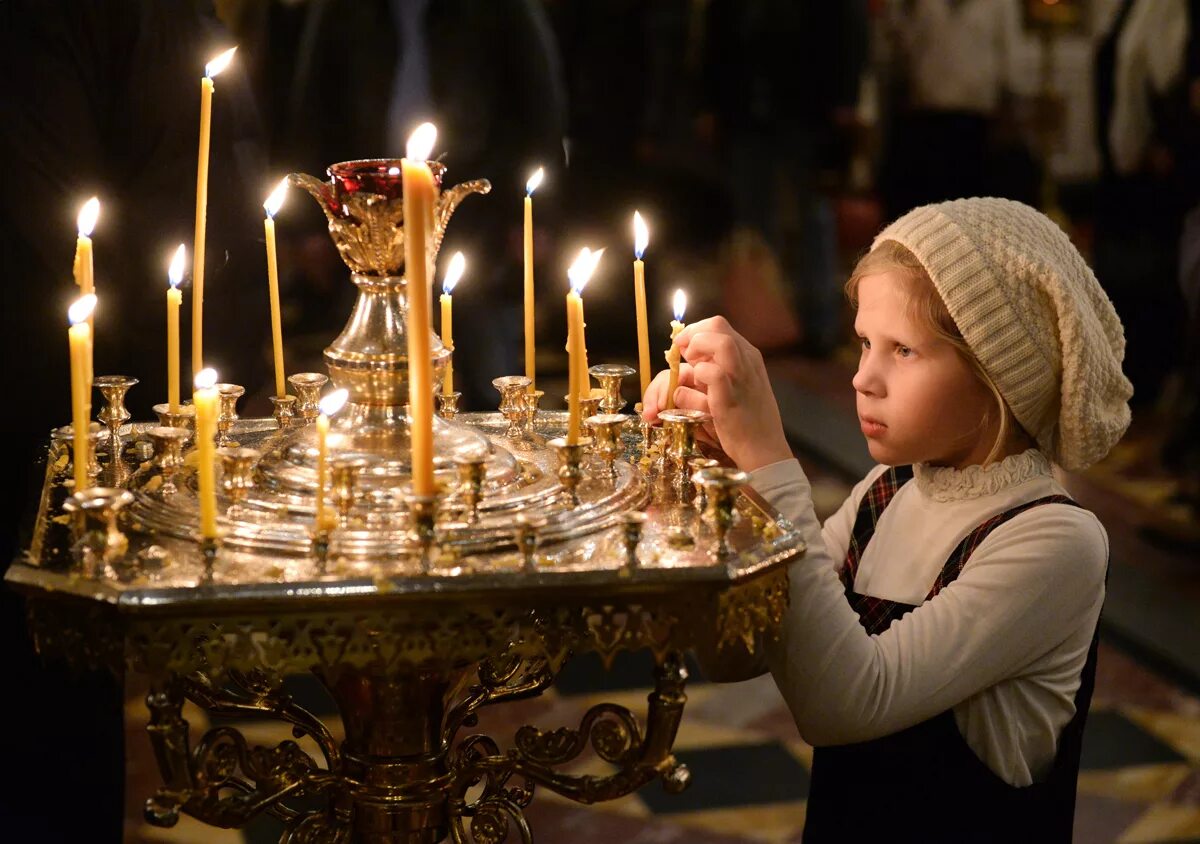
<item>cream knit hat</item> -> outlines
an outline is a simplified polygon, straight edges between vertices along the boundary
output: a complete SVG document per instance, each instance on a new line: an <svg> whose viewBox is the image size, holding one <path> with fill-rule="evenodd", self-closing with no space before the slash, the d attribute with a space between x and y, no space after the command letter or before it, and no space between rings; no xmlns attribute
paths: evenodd
<svg viewBox="0 0 1200 844"><path fill-rule="evenodd" d="M1094 275L1064 232L1043 214L1019 202L995 198L967 198L916 208L882 230L872 245L894 240L912 252L925 268L966 341L1022 425L1049 458L1070 471L1085 468L1104 457L1129 426L1132 386L1121 370L1125 344L1122 326L1112 305Z"/></svg>

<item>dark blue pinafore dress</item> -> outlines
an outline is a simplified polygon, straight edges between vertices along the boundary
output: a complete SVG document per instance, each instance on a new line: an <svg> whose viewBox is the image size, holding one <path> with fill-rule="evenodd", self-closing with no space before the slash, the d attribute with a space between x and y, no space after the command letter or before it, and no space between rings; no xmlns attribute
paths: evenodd
<svg viewBox="0 0 1200 844"><path fill-rule="evenodd" d="M1075 699L1076 712L1062 733L1052 771L1047 780L1024 787L1011 786L991 771L974 753L959 732L951 709L894 734L861 743L815 748L804 837L806 844L867 841L969 842L1069 842L1071 838L1082 735L1094 688L1098 635L1094 634ZM870 488L860 504L841 577L849 601L869 635L880 634L915 606L857 594L852 587L860 560L879 519L901 485L913 477L912 467L896 467L883 474ZM976 547L997 527L1032 507L1053 503L1076 505L1070 498L1055 495L1033 500L990 518L967 535L948 558L925 601L930 600L956 579Z"/></svg>

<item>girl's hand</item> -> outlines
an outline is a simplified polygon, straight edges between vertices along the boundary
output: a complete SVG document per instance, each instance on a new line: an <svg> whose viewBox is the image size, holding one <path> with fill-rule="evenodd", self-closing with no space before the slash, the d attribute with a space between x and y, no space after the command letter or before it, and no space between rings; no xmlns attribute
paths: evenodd
<svg viewBox="0 0 1200 844"><path fill-rule="evenodd" d="M723 317L717 316L687 326L675 340L685 362L680 365L679 386L674 397L676 408L704 410L713 417L711 428L700 431L702 439L716 439L718 445L742 470L751 471L793 456L784 434L777 403L771 390L761 353L732 328ZM669 372L658 373L643 398L643 416L653 422L665 404Z"/></svg>

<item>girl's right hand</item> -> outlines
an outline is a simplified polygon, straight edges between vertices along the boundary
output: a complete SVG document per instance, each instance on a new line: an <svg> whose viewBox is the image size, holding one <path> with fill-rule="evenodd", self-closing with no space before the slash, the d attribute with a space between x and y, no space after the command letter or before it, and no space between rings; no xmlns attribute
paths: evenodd
<svg viewBox="0 0 1200 844"><path fill-rule="evenodd" d="M793 456L784 434L777 403L772 392L761 353L731 327L723 317L717 316L687 326L675 340L686 363L681 364L679 386L674 397L677 408L703 410L713 416L712 429L718 444L740 469L752 471ZM669 371L658 373L643 398L643 416L653 422L665 404Z"/></svg>

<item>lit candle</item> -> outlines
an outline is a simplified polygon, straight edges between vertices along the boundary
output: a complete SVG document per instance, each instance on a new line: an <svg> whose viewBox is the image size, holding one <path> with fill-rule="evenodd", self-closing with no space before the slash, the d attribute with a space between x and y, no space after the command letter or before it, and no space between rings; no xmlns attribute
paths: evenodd
<svg viewBox="0 0 1200 844"><path fill-rule="evenodd" d="M332 528L332 514L327 510L325 500L328 475L328 448L327 439L331 416L335 415L344 405L348 397L348 391L340 388L319 401L320 414L316 424L318 439L318 455L315 524L319 530L327 530Z"/></svg>
<svg viewBox="0 0 1200 844"><path fill-rule="evenodd" d="M651 378L649 344L643 256L648 245L649 237L648 229L639 212L635 211L633 217L633 225L635 236L635 259L634 264L635 302L637 326L638 354L641 396L646 394Z"/></svg>
<svg viewBox="0 0 1200 844"><path fill-rule="evenodd" d="M679 350L674 341L685 326L682 322L687 302L687 297L683 290L677 289L674 295L673 304L674 318L670 324L672 345L665 355L670 368L668 391L666 398L666 409L675 408L674 397L678 384L681 355Z"/></svg>
<svg viewBox="0 0 1200 844"><path fill-rule="evenodd" d="M443 292L440 297L441 313L441 336L443 345L453 354L454 349L452 319L452 291L462 276L465 268L465 258L461 252L456 252L452 258L443 280ZM454 392L453 379L453 357L451 353L444 371L442 394L447 395Z"/></svg>
<svg viewBox="0 0 1200 844"><path fill-rule="evenodd" d="M206 216L211 114L211 106L214 89L213 79L229 65L237 48L233 47L206 64L205 75L201 81L200 127L197 178L193 256L193 305L192 344L193 374L197 375L203 368L203 351L202 342Z"/></svg>
<svg viewBox="0 0 1200 844"><path fill-rule="evenodd" d="M93 248L90 236L98 219L100 204L98 198L92 197L82 206L77 218L78 235L74 266L74 276L82 296L95 294ZM87 317L89 332L86 360L86 374L89 398L94 374L93 363L95 328L94 329L94 312Z"/></svg>
<svg viewBox="0 0 1200 844"><path fill-rule="evenodd" d="M72 427L74 442L74 482L76 491L82 491L88 487L89 440L88 436L90 424L90 389L87 370L87 360L90 344L90 331L88 320L96 304L95 294L88 294L75 301L68 310L72 409Z"/></svg>
<svg viewBox="0 0 1200 844"><path fill-rule="evenodd" d="M276 396L280 398L286 396L285 371L283 355L281 317L274 218L283 203L288 187L288 181L285 176L270 195L264 204L266 215L264 222L272 327Z"/></svg>
<svg viewBox="0 0 1200 844"><path fill-rule="evenodd" d="M168 399L170 413L178 413L180 408L180 361L179 338L179 317L182 298L179 288L183 276L186 253L184 244L179 244L169 267L169 287L167 293L167 351Z"/></svg>
<svg viewBox="0 0 1200 844"><path fill-rule="evenodd" d="M195 411L195 433L201 537L214 540L217 536L217 522L215 468L215 440L219 395L216 388L217 374L215 370L208 368L195 375L193 401Z"/></svg>
<svg viewBox="0 0 1200 844"><path fill-rule="evenodd" d="M527 194L524 200L524 319L526 376L530 379L529 392L536 390L535 312L532 201L532 194L542 182L544 177L544 168L538 168L527 181Z"/></svg>
<svg viewBox="0 0 1200 844"><path fill-rule="evenodd" d="M578 443L581 423L580 398L586 395L586 354L582 292L595 270L604 250L593 252L585 247L568 270L570 289L566 297L566 304L568 327L568 373L569 377L568 394L568 444Z"/></svg>
<svg viewBox="0 0 1200 844"><path fill-rule="evenodd" d="M435 493L433 466L432 431L432 372L430 342L432 330L430 307L430 278L431 274L429 243L433 236L433 216L437 190L427 159L436 140L436 127L424 122L409 138L405 157L402 161L404 239L406 290L408 303L407 330L409 378L410 430L413 494L428 497Z"/></svg>

